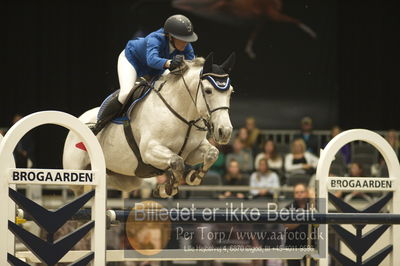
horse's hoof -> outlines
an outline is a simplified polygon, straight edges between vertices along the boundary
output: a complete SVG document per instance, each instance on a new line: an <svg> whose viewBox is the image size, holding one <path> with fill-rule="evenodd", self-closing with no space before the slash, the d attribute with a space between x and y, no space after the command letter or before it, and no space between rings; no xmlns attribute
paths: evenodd
<svg viewBox="0 0 400 266"><path fill-rule="evenodd" d="M162 184L158 186L157 189L153 191L153 196L158 197L164 198L168 198L174 196L178 193L178 188L170 185L168 185Z"/></svg>
<svg viewBox="0 0 400 266"><path fill-rule="evenodd" d="M173 185L167 185L165 189L166 193L169 197L171 197L175 196L178 192L178 186L175 186L175 184Z"/></svg>
<svg viewBox="0 0 400 266"><path fill-rule="evenodd" d="M159 196L162 198L168 198L170 195L167 193L166 188L166 187L163 183L161 186L160 184L158 191L159 189Z"/></svg>
<svg viewBox="0 0 400 266"><path fill-rule="evenodd" d="M178 188L174 187L172 192L172 196L176 196L174 195L178 194Z"/></svg>
<svg viewBox="0 0 400 266"><path fill-rule="evenodd" d="M169 184L168 185L164 185L165 191L165 192L168 196L172 196L173 190L173 185Z"/></svg>
<svg viewBox="0 0 400 266"><path fill-rule="evenodd" d="M185 179L187 184L192 186L199 185L201 183L202 179L203 178L199 176L199 171L197 170L191 170L187 175Z"/></svg>
<svg viewBox="0 0 400 266"><path fill-rule="evenodd" d="M153 191L153 197L159 198L157 197L166 198L168 197L168 196L165 189L165 185L158 185Z"/></svg>

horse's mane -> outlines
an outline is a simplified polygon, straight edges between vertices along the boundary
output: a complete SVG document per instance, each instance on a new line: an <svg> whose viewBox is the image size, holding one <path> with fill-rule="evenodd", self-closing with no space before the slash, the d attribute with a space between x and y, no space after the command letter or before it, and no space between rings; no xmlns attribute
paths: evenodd
<svg viewBox="0 0 400 266"><path fill-rule="evenodd" d="M159 79L159 81L165 81L170 80L174 81L178 79L180 77L181 71L184 73L186 73L189 69L203 67L205 60L203 57L197 57L192 60L184 60L184 64L182 70L177 69L171 72L166 75L162 75Z"/></svg>
<svg viewBox="0 0 400 266"><path fill-rule="evenodd" d="M185 60L185 62L193 67L202 67L204 65L205 59L202 57L198 57L191 60Z"/></svg>

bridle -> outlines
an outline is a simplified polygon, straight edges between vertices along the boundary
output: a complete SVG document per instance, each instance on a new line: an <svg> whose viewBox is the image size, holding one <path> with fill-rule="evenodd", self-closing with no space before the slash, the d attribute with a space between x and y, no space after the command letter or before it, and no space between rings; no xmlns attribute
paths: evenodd
<svg viewBox="0 0 400 266"><path fill-rule="evenodd" d="M196 99L193 99L193 97L190 91L183 74L182 68L180 68L180 72L179 73L182 80L185 86L185 88L190 96L195 107L197 107L197 97L200 89L207 109L208 115L207 119L205 119L208 123L211 118L212 113L213 113L219 110L230 110L230 106L222 106L212 109L211 109L206 97L203 84L202 81L206 79L207 80L211 83L216 90L220 92L229 89L230 85L230 79L228 74L202 73L200 73L199 81L197 85L196 94ZM219 84L214 78L222 78L226 79L226 81L223 86L219 85Z"/></svg>
<svg viewBox="0 0 400 266"><path fill-rule="evenodd" d="M205 79L209 81L213 86L216 90L220 92L229 89L230 85L230 79L228 74L222 74L224 75L218 74L210 73L200 74L199 84L200 84L202 94L208 111L209 117L211 118L212 113L213 113L219 110L228 110L229 113L230 107L228 106L222 106L212 109L210 107L207 100L205 95L203 83L201 81ZM218 84L213 77L222 78L226 78L226 82L223 86L223 87L219 85Z"/></svg>
<svg viewBox="0 0 400 266"><path fill-rule="evenodd" d="M206 97L202 81L205 79L209 80L212 85L220 92L229 89L230 83L229 75L227 74L200 73L199 81L197 85L195 100L193 97L188 86L184 77L182 68L179 68L179 72L170 72L173 74L179 74L190 97L195 107L197 108L197 100L200 89L207 109L207 117L205 118L200 115L200 117L189 121L186 119L170 106L166 100L161 94L161 90L167 81L162 82L158 89L153 90L159 97L170 111L180 120L185 123L188 127L185 138L185 140L178 154L180 157L186 145L189 138L192 127L196 127L200 131L206 131L213 132L213 126L210 122L212 114L217 111L222 110L230 110L230 106L222 106L212 109L211 109ZM226 83L222 85L213 78L222 78L226 79ZM201 121L205 124L203 127L196 124Z"/></svg>

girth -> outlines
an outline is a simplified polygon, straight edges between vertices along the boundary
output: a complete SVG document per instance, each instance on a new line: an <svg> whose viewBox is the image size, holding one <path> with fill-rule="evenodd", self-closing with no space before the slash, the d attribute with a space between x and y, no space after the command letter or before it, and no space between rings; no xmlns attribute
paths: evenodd
<svg viewBox="0 0 400 266"><path fill-rule="evenodd" d="M123 124L125 136L128 143L131 149L135 155L137 159L138 163L138 165L135 171L135 175L141 178L145 178L152 177L163 174L164 170L159 169L154 167L154 166L144 163L138 146L133 135L132 129L129 120L125 120Z"/></svg>
<svg viewBox="0 0 400 266"><path fill-rule="evenodd" d="M163 174L165 171L154 167L154 166L144 163L138 146L133 135L132 129L130 123L130 119L123 121L124 133L125 137L138 162L137 167L135 171L135 175L141 178L145 178L152 177ZM147 89L149 88L153 89L151 83L144 79L137 85L137 86L133 88L128 98L134 100L140 98ZM126 112L129 106L129 105L124 108Z"/></svg>

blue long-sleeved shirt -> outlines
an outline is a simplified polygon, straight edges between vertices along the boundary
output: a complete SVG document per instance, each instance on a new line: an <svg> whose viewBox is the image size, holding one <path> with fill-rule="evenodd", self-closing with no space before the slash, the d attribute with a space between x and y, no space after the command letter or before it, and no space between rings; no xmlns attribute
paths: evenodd
<svg viewBox="0 0 400 266"><path fill-rule="evenodd" d="M186 60L191 60L195 57L193 49L190 43L187 44L183 52L176 49L170 54L169 41L165 34L164 29L162 28L144 37L128 41L128 42L125 48L125 55L127 59L134 67L139 77L146 75L155 76L160 75L165 71L164 66L167 60L172 58L178 54L184 55Z"/></svg>

